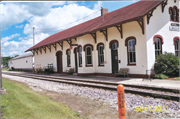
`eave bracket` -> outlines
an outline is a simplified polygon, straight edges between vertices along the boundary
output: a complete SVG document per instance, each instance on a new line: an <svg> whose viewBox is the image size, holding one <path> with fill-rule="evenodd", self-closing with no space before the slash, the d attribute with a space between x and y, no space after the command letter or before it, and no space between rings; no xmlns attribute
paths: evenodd
<svg viewBox="0 0 180 119"><path fill-rule="evenodd" d="M51 45L55 48L55 52L56 50L56 43L55 43Z"/></svg>
<svg viewBox="0 0 180 119"><path fill-rule="evenodd" d="M62 51L63 49L63 40L62 42L58 42L58 43L61 47Z"/></svg>
<svg viewBox="0 0 180 119"><path fill-rule="evenodd" d="M96 35L96 33L91 33L91 34L94 39L95 43L97 42Z"/></svg>
<svg viewBox="0 0 180 119"><path fill-rule="evenodd" d="M164 0L161 5L162 5L162 14L164 11L164 9L167 4L167 0Z"/></svg>
<svg viewBox="0 0 180 119"><path fill-rule="evenodd" d="M144 24L143 17L139 17L137 20L137 21L139 24L142 30L142 34L144 35Z"/></svg>
<svg viewBox="0 0 180 119"><path fill-rule="evenodd" d="M46 54L46 46L42 47L42 48Z"/></svg>
<svg viewBox="0 0 180 119"><path fill-rule="evenodd" d="M35 50L35 51L38 56L38 50L39 49Z"/></svg>
<svg viewBox="0 0 180 119"><path fill-rule="evenodd" d="M42 48L38 48L41 54L42 54Z"/></svg>
<svg viewBox="0 0 180 119"><path fill-rule="evenodd" d="M120 33L122 39L123 37L123 35L122 24L118 26L116 26L116 27Z"/></svg>
<svg viewBox="0 0 180 119"><path fill-rule="evenodd" d="M78 44L72 44L72 40L70 39L68 40L66 40L70 46L78 46Z"/></svg>
<svg viewBox="0 0 180 119"><path fill-rule="evenodd" d="M106 39L107 42L108 40L107 28L103 30L100 30L100 33L101 31L104 35Z"/></svg>
<svg viewBox="0 0 180 119"><path fill-rule="evenodd" d="M47 47L51 53L51 45L47 45Z"/></svg>
<svg viewBox="0 0 180 119"><path fill-rule="evenodd" d="M154 9L148 13L147 16L147 24L149 24L150 19L153 15L152 14L154 10Z"/></svg>

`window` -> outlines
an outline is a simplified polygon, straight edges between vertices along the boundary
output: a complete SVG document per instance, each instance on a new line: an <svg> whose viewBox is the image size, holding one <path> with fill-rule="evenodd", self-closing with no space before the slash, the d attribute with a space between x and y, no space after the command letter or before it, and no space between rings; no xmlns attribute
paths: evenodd
<svg viewBox="0 0 180 119"><path fill-rule="evenodd" d="M79 66L82 66L82 47L78 47L78 51L79 59Z"/></svg>
<svg viewBox="0 0 180 119"><path fill-rule="evenodd" d="M71 66L70 54L70 50L69 49L66 51L67 57L67 65L68 67Z"/></svg>
<svg viewBox="0 0 180 119"><path fill-rule="evenodd" d="M92 50L90 46L87 46L85 51L86 55L86 65L92 65Z"/></svg>
<svg viewBox="0 0 180 119"><path fill-rule="evenodd" d="M178 56L179 50L179 39L175 39L174 43L175 47L175 55Z"/></svg>
<svg viewBox="0 0 180 119"><path fill-rule="evenodd" d="M135 46L135 40L134 39L130 39L129 41L128 39L128 63L131 64L136 64L136 59Z"/></svg>
<svg viewBox="0 0 180 119"><path fill-rule="evenodd" d="M178 9L174 8L174 21L177 21L177 10Z"/></svg>
<svg viewBox="0 0 180 119"><path fill-rule="evenodd" d="M156 37L155 40L155 57L156 59L158 55L162 54L162 45L161 38Z"/></svg>
<svg viewBox="0 0 180 119"><path fill-rule="evenodd" d="M178 22L179 20L179 10L175 5L172 9L172 7L169 7L170 20L173 21Z"/></svg>
<svg viewBox="0 0 180 119"><path fill-rule="evenodd" d="M174 21L172 20L174 20L173 17L173 12L171 8L169 12L170 12L170 20Z"/></svg>
<svg viewBox="0 0 180 119"><path fill-rule="evenodd" d="M99 65L104 65L104 46L103 45L99 45L98 50L99 61Z"/></svg>
<svg viewBox="0 0 180 119"><path fill-rule="evenodd" d="M115 50L117 50L118 46L117 47L117 43L113 43L112 45L112 49Z"/></svg>
<svg viewBox="0 0 180 119"><path fill-rule="evenodd" d="M27 63L28 63L27 59L26 62Z"/></svg>

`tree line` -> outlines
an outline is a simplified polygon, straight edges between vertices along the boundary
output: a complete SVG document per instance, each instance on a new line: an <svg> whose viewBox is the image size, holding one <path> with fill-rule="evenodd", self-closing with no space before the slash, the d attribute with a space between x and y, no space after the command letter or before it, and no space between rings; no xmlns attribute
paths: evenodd
<svg viewBox="0 0 180 119"><path fill-rule="evenodd" d="M1 60L1 64L4 64L2 65L7 67L8 66L8 62L9 60L18 56L20 55L16 55L13 57L9 56L5 57L1 57L2 59Z"/></svg>

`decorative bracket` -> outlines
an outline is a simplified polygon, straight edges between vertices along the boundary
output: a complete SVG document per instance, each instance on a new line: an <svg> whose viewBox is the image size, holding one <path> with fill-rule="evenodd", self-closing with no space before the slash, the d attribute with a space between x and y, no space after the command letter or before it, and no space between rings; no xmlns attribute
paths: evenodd
<svg viewBox="0 0 180 119"><path fill-rule="evenodd" d="M91 34L94 39L95 43L97 42L96 37L96 33L91 33Z"/></svg>
<svg viewBox="0 0 180 119"><path fill-rule="evenodd" d="M120 33L121 34L121 38L123 38L123 33L122 28L122 24L118 25L120 26L116 26L116 27Z"/></svg>
<svg viewBox="0 0 180 119"><path fill-rule="evenodd" d="M38 48L38 49L42 55L42 48Z"/></svg>
<svg viewBox="0 0 180 119"><path fill-rule="evenodd" d="M55 48L55 52L56 50L56 43L55 43L51 45Z"/></svg>
<svg viewBox="0 0 180 119"><path fill-rule="evenodd" d="M31 50L31 52L33 53L33 57L35 54L35 50Z"/></svg>
<svg viewBox="0 0 180 119"><path fill-rule="evenodd" d="M144 34L144 26L143 17L139 17L137 20L137 21L139 24L142 30L142 34Z"/></svg>
<svg viewBox="0 0 180 119"><path fill-rule="evenodd" d="M71 47L72 41L71 39L70 39L68 40L66 40Z"/></svg>
<svg viewBox="0 0 180 119"><path fill-rule="evenodd" d="M107 42L108 40L107 28L104 30L100 30L101 33L102 31L106 39Z"/></svg>
<svg viewBox="0 0 180 119"><path fill-rule="evenodd" d="M38 56L38 50L39 49L35 50L35 51Z"/></svg>
<svg viewBox="0 0 180 119"><path fill-rule="evenodd" d="M63 40L62 42L58 42L58 43L61 47L62 51L63 49Z"/></svg>
<svg viewBox="0 0 180 119"><path fill-rule="evenodd" d="M167 4L167 0L164 0L161 5L162 5L162 14L164 11L164 9Z"/></svg>
<svg viewBox="0 0 180 119"><path fill-rule="evenodd" d="M77 41L77 39L75 37L74 39Z"/></svg>
<svg viewBox="0 0 180 119"><path fill-rule="evenodd" d="M51 45L47 45L47 47L51 53Z"/></svg>
<svg viewBox="0 0 180 119"><path fill-rule="evenodd" d="M67 40L66 40L70 46L78 46L78 44L72 44L72 43L71 39Z"/></svg>
<svg viewBox="0 0 180 119"><path fill-rule="evenodd" d="M154 10L154 9L148 13L147 16L147 24L149 24L149 21L150 19L153 15L152 14Z"/></svg>
<svg viewBox="0 0 180 119"><path fill-rule="evenodd" d="M46 54L46 46L42 47L42 48Z"/></svg>

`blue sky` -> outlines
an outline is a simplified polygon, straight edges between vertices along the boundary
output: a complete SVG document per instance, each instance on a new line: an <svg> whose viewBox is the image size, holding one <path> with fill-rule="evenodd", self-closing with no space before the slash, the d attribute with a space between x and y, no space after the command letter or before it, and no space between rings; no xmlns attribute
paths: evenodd
<svg viewBox="0 0 180 119"><path fill-rule="evenodd" d="M110 12L128 5L138 1L139 0L130 0L126 1L74 1L42 2L1 2L0 5L1 32L1 54L4 56L11 56L24 54L24 51L33 46L33 27L35 27L35 43L37 43L49 36L53 34L78 24L94 18L100 16L100 11L101 7L108 9L108 12Z"/></svg>

